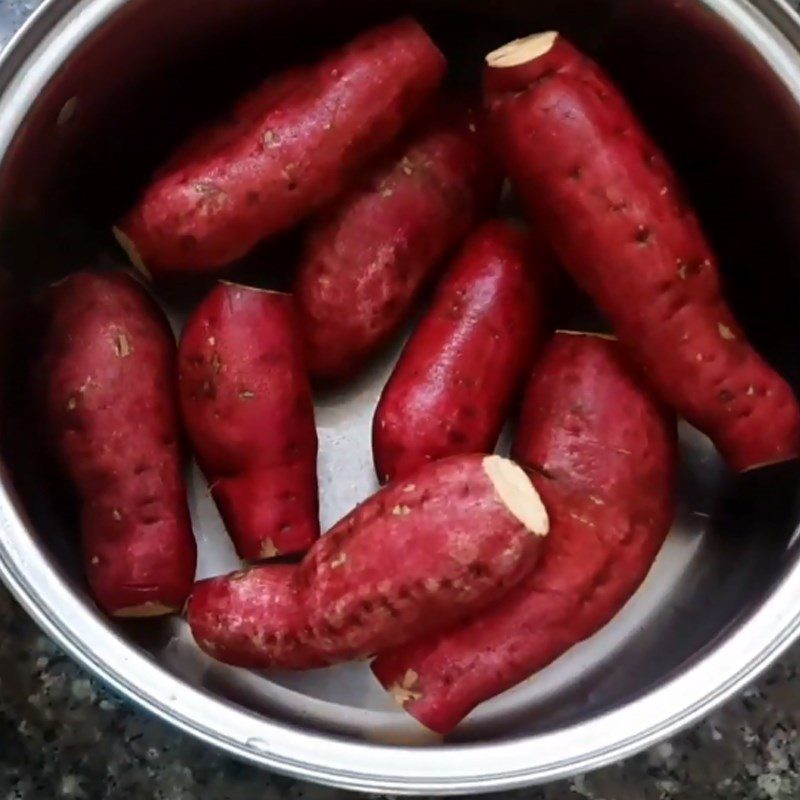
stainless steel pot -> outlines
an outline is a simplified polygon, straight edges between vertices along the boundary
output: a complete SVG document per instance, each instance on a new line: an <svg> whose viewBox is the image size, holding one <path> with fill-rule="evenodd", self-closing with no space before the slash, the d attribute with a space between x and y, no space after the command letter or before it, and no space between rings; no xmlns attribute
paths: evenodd
<svg viewBox="0 0 800 800"><path fill-rule="evenodd" d="M32 288L80 266L117 260L107 228L160 157L196 122L257 76L402 8L426 21L450 54L455 80L467 84L479 74L482 53L509 38L544 28L560 28L600 57L622 83L677 164L723 257L730 296L761 350L798 386L800 371L800 27L786 5L769 0L418 0L389 7L360 0L228 0L49 0L0 61L0 264L8 277L2 339L6 352L0 498L0 574L31 616L71 654L121 692L175 725L240 758L293 775L345 787L396 792L449 793L516 787L577 773L624 757L690 724L742 687L790 644L800 627L800 569L795 534L800 515L800 468L793 463L739 478L728 475L705 439L687 427L682 432L684 454L681 511L673 531L647 583L611 625L535 678L476 711L447 743L431 742L384 698L362 665L298 675L258 675L213 664L196 650L181 619L142 627L114 627L98 614L86 594L71 538L75 520L38 458L21 371L26 367L17 327L25 325L24 298ZM354 387L319 400L323 521L330 522L373 489L368 430L372 406L392 360L387 359ZM191 500L201 551L201 576L235 567L235 560L200 479L193 473ZM160 295L177 325L193 297L179 286ZM282 249L261 257L279 261Z"/></svg>

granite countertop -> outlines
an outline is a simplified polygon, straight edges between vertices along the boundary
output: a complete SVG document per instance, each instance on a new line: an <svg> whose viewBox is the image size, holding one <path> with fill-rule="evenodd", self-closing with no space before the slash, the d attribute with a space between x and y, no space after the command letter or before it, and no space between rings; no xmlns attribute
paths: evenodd
<svg viewBox="0 0 800 800"><path fill-rule="evenodd" d="M265 773L218 754L162 722L135 709L95 681L46 638L0 586L0 800L42 800L58 798L85 800L118 800L146 798L153 800L238 800L292 798L330 800L351 794ZM713 800L800 799L800 743L797 738L800 719L800 646L796 646L753 687L692 730L637 757L583 777L502 796L548 800ZM41 0L0 0L0 48L37 5Z"/></svg>

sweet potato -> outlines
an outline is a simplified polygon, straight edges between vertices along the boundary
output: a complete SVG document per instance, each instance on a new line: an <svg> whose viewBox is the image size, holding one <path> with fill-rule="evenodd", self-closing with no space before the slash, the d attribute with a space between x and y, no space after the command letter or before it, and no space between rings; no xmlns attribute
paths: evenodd
<svg viewBox="0 0 800 800"><path fill-rule="evenodd" d="M197 584L187 609L191 628L201 649L227 663L251 667L313 668L349 659L366 658L379 650L405 642L422 631L440 629L499 598L527 575L535 564L549 521L535 490L519 466L497 456L467 455L428 464L408 479L384 488L348 515L314 545L299 566L293 568L266 566Z"/></svg>
<svg viewBox="0 0 800 800"><path fill-rule="evenodd" d="M123 274L85 272L73 275L53 287L46 297L41 359L35 386L54 446L79 498L84 561L90 587L97 604L108 614L119 617L156 616L181 609L191 589L195 574L196 548L191 529L182 469L175 386L175 341L166 319L151 298L134 280Z"/></svg>
<svg viewBox="0 0 800 800"><path fill-rule="evenodd" d="M241 558L251 561L306 550L319 536L316 463L317 443L313 405L292 298L289 295L221 282L199 306L184 329L179 346L179 392L183 418L198 461L211 486L212 493Z"/></svg>
<svg viewBox="0 0 800 800"><path fill-rule="evenodd" d="M543 334L541 284L542 262L549 262L549 253L537 252L530 236L505 221L490 221L472 235L441 282L431 306L407 344L396 367L380 398L373 422L373 449L377 473L382 481L405 477L427 462L459 453L491 452L495 446L515 394L530 366Z"/></svg>
<svg viewBox="0 0 800 800"><path fill-rule="evenodd" d="M373 664L373 672L408 712L432 730L446 734L478 704L517 684L605 625L627 601L645 577L669 529L674 513L676 453L675 420L654 401L620 356L617 343L602 338L559 333L548 347L528 388L519 429L513 447L514 457L529 471L550 515L551 529L538 565L525 581L491 608L445 635L425 638L379 656Z"/></svg>
<svg viewBox="0 0 800 800"><path fill-rule="evenodd" d="M274 665L287 669L305 669L324 666L326 662L317 651L307 630L308 614L304 600L304 588L298 578L296 565L270 564L196 583L187 608L189 622L194 638L203 651L217 659L240 667L265 668Z"/></svg>
<svg viewBox="0 0 800 800"><path fill-rule="evenodd" d="M294 288L308 343L309 363L312 375L324 380L339 380L353 375L403 324L414 301L449 251L456 246L499 195L499 176L487 158L487 144L480 119L469 110L450 106L420 133L397 156L376 168L316 222L310 234Z"/></svg>
<svg viewBox="0 0 800 800"><path fill-rule="evenodd" d="M598 67L557 34L549 33L514 42L486 57L485 90L496 148L531 214L539 220L569 272L604 311L625 348L638 363L659 395L712 440L733 469L740 471L796 457L800 452L800 409L789 385L753 350L722 296L717 261L696 217L688 205L671 169L620 93Z"/></svg>
<svg viewBox="0 0 800 800"><path fill-rule="evenodd" d="M394 139L437 89L445 71L444 58L419 24L407 18L366 32L314 65L296 68L263 84L234 109L231 120L223 121L197 135L161 169L129 215L119 224L118 237L136 265L154 274L195 272L220 268L249 252L261 239L285 229L338 194L366 162Z"/></svg>

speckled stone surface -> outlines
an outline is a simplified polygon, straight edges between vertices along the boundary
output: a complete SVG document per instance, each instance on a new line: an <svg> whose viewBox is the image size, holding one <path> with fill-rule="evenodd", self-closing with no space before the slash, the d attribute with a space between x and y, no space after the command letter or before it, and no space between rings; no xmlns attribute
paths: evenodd
<svg viewBox="0 0 800 800"><path fill-rule="evenodd" d="M287 798L326 800L351 796L346 792L319 787L261 772L228 759L136 709L103 688L42 635L4 589L0 587L0 800L48 800L67 797L82 800L256 800ZM793 800L800 798L800 676L800 649L799 645L750 690L689 732L621 764L543 788L494 796L540 800ZM0 48L35 7L40 0L0 0Z"/></svg>

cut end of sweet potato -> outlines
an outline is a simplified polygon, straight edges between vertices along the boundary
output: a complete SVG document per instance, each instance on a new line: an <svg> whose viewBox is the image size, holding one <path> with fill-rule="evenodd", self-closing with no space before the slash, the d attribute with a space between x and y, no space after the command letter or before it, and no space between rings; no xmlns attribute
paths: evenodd
<svg viewBox="0 0 800 800"><path fill-rule="evenodd" d="M578 336L598 338L611 341L617 341L618 339L615 335L601 332L580 331L563 329L556 329L555 334L559 335Z"/></svg>
<svg viewBox="0 0 800 800"><path fill-rule="evenodd" d="M113 226L112 232L116 240L125 252L134 268L148 281L152 281L152 275L140 255L133 241L120 229L120 228Z"/></svg>
<svg viewBox="0 0 800 800"><path fill-rule="evenodd" d="M782 456L775 459L756 463L739 469L738 472L741 474L749 473L760 469L795 460L800 459L800 453L794 453Z"/></svg>
<svg viewBox="0 0 800 800"><path fill-rule="evenodd" d="M288 296L289 293L283 291L253 286L226 280L221 280L217 281L222 285L250 292L257 292L266 294L270 294L282 296Z"/></svg>
<svg viewBox="0 0 800 800"><path fill-rule="evenodd" d="M509 68L528 63L550 52L558 39L559 33L554 30L542 33L534 34L526 37L514 40L488 54L485 59L488 66L495 68Z"/></svg>
<svg viewBox="0 0 800 800"><path fill-rule="evenodd" d="M280 552L271 539L267 539L262 543L259 554L261 559L270 559L280 555Z"/></svg>
<svg viewBox="0 0 800 800"><path fill-rule="evenodd" d="M549 531L549 517L539 494L522 468L508 459L495 455L484 457L483 467L500 499L510 512L515 517L533 534L539 536L546 536Z"/></svg>
<svg viewBox="0 0 800 800"><path fill-rule="evenodd" d="M387 690L393 699L399 706L404 708L409 703L422 698L422 693L417 690L418 675L414 670L408 669L401 680L391 685Z"/></svg>
<svg viewBox="0 0 800 800"><path fill-rule="evenodd" d="M145 618L161 616L172 614L178 612L177 608L158 603L149 602L139 605L121 609L113 612L113 616L119 618Z"/></svg>

